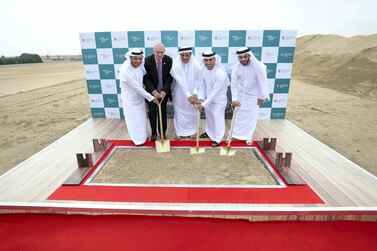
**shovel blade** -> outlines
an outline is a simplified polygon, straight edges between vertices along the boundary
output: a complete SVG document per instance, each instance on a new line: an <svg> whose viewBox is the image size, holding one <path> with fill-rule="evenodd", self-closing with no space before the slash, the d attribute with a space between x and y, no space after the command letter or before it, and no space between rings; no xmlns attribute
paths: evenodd
<svg viewBox="0 0 377 251"><path fill-rule="evenodd" d="M169 152L170 150L170 142L169 140L165 140L161 141L161 140L159 141L155 141L156 150L158 153L162 153Z"/></svg>
<svg viewBox="0 0 377 251"><path fill-rule="evenodd" d="M236 152L236 149L232 149L231 147L221 147L220 150L220 155L223 156L234 156Z"/></svg>
<svg viewBox="0 0 377 251"><path fill-rule="evenodd" d="M205 153L205 148L199 147L191 147L190 150L190 154L198 154Z"/></svg>

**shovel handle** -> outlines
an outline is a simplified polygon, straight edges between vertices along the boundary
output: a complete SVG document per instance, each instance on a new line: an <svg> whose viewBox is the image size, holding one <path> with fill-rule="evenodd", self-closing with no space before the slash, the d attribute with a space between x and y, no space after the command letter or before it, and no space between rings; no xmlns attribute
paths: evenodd
<svg viewBox="0 0 377 251"><path fill-rule="evenodd" d="M200 123L200 112L201 111L197 110L197 126L196 130L197 129L196 142L196 146L198 149L199 145L199 139Z"/></svg>
<svg viewBox="0 0 377 251"><path fill-rule="evenodd" d="M164 142L163 131L162 124L162 120L161 105L162 101L163 103L164 98L162 98L160 102L158 104L159 115L160 133L160 139L162 143Z"/></svg>
<svg viewBox="0 0 377 251"><path fill-rule="evenodd" d="M232 137L233 129L235 121L236 112L237 112L239 108L233 108L232 106L233 113L231 123L230 133L227 147L228 147L229 150L230 146L230 145L232 141Z"/></svg>

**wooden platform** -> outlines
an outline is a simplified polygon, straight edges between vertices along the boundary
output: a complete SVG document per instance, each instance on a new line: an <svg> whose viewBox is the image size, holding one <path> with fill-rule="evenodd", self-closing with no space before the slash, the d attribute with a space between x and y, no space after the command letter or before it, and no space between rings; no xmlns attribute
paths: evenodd
<svg viewBox="0 0 377 251"><path fill-rule="evenodd" d="M319 205L282 205L266 204L218 205L204 204L140 203L98 202L92 203L76 201L47 201L46 198L60 186L72 173L76 168L76 153L93 151L92 138L121 139L129 139L124 121L116 119L90 119L81 125L44 149L34 155L0 177L0 212L23 212L27 210L37 211L44 209L54 212L130 213L147 212L179 215L183 212L200 215L208 215L214 212L220 212L225 215L229 214L233 217L237 211L242 215L248 215L253 218L258 215L265 219L275 219L277 215L298 219L300 215L325 215L332 211L330 219L339 219L339 215L362 217L369 220L377 220L377 178L311 136L287 120L259 121L254 137L256 141L265 137L274 137L278 138L277 149L286 152L293 152L292 166L303 179L321 198L326 203ZM168 137L174 137L174 130L169 120Z"/></svg>

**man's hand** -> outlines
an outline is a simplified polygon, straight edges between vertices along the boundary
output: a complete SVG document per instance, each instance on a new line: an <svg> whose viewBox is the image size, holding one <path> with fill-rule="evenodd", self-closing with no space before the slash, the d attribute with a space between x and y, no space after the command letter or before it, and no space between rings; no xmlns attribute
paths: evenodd
<svg viewBox="0 0 377 251"><path fill-rule="evenodd" d="M191 97L188 97L188 102L193 105L195 104L195 100L193 96L189 96Z"/></svg>
<svg viewBox="0 0 377 251"><path fill-rule="evenodd" d="M261 99L258 99L258 103L257 101L258 106L262 105L263 104L265 100Z"/></svg>
<svg viewBox="0 0 377 251"><path fill-rule="evenodd" d="M166 96L166 92L162 91L160 93L160 99L164 99Z"/></svg>
<svg viewBox="0 0 377 251"><path fill-rule="evenodd" d="M155 96L154 99L151 101L157 105L159 104L159 101Z"/></svg>
<svg viewBox="0 0 377 251"><path fill-rule="evenodd" d="M233 106L231 107L237 107L241 105L239 101L233 101L231 105Z"/></svg>
<svg viewBox="0 0 377 251"><path fill-rule="evenodd" d="M196 94L193 95L194 101L198 101L198 98Z"/></svg>
<svg viewBox="0 0 377 251"><path fill-rule="evenodd" d="M161 99L161 94L156 90L155 89L152 93L153 96L158 99Z"/></svg>
<svg viewBox="0 0 377 251"><path fill-rule="evenodd" d="M198 100L196 101L195 102L195 108L199 110L202 110L204 107L200 104L202 104L203 100Z"/></svg>

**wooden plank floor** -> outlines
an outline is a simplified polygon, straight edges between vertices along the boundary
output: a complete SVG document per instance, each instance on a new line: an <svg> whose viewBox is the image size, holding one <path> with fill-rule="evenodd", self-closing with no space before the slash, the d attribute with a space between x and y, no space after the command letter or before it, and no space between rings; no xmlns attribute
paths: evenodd
<svg viewBox="0 0 377 251"><path fill-rule="evenodd" d="M254 138L259 139L266 137L277 137L277 148L283 151L293 151L293 162L295 162L296 171L317 193L326 203L326 207L377 207L377 178L339 154L286 120L279 120L269 121L259 121ZM123 120L113 119L90 119L66 135L34 155L0 177L0 204L4 202L46 202L46 198L66 180L76 168L75 154L82 152L92 152L92 138L121 139L128 139L127 131ZM174 129L171 125L173 121L169 120L168 137L174 138ZM304 205L282 205L295 207Z"/></svg>

